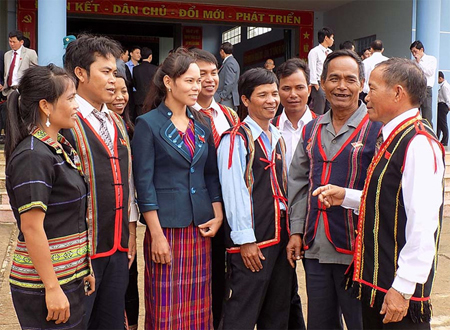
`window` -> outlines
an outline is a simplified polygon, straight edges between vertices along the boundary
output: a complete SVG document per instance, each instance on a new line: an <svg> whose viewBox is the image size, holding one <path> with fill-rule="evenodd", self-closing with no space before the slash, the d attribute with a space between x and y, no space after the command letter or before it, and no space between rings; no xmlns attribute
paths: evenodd
<svg viewBox="0 0 450 330"><path fill-rule="evenodd" d="M235 27L222 33L222 43L227 42L229 42L234 45L241 42L241 28L242 27L239 26Z"/></svg>
<svg viewBox="0 0 450 330"><path fill-rule="evenodd" d="M271 28L261 27L247 27L247 39L250 39L255 37L266 33L271 31L272 30Z"/></svg>
<svg viewBox="0 0 450 330"><path fill-rule="evenodd" d="M372 35L367 37L356 39L354 40L355 46L355 50L359 53L363 51L364 49L369 48L370 48L371 43L376 40L376 35Z"/></svg>

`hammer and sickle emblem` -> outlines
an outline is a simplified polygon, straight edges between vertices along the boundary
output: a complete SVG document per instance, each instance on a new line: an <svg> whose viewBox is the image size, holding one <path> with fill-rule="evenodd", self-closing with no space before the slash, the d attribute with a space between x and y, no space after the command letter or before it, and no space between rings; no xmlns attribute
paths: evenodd
<svg viewBox="0 0 450 330"><path fill-rule="evenodd" d="M22 21L24 23L30 23L32 22L32 18L31 15L28 15L24 16L24 17Z"/></svg>

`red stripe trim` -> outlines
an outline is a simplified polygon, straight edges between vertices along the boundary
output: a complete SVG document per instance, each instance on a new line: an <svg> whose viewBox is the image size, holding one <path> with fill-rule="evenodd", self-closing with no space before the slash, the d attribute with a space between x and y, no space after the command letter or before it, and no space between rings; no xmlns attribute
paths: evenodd
<svg viewBox="0 0 450 330"><path fill-rule="evenodd" d="M388 290L372 284L362 279L356 279L356 281L361 283L361 284L365 285L382 292L385 293L389 292L388 291ZM420 298L412 296L410 300L422 302L430 300L430 297L426 297Z"/></svg>

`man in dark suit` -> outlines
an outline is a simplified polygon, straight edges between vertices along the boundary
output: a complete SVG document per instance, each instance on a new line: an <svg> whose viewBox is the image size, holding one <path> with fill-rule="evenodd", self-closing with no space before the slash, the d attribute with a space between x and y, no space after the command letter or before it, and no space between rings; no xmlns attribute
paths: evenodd
<svg viewBox="0 0 450 330"><path fill-rule="evenodd" d="M5 123L4 118L5 120L5 112L4 112L6 105L4 97L0 94L0 143L4 143L4 135L1 135L1 132L3 128ZM1 49L0 52L0 92L2 91L4 83L4 53Z"/></svg>
<svg viewBox="0 0 450 330"><path fill-rule="evenodd" d="M226 42L221 45L220 50L220 55L223 60L221 68L219 70L219 86L214 98L218 102L223 105L231 108L236 110L240 103L239 100L238 86L238 82L240 74L240 68L238 63L232 54L233 46L230 42Z"/></svg>
<svg viewBox="0 0 450 330"><path fill-rule="evenodd" d="M157 65L151 64L152 60L152 50L144 46L141 51L142 59L143 59L140 65L135 67L133 70L133 85L137 91L134 93L135 105L135 112L137 116L142 114L142 109L144 102L145 98L147 94L153 79L153 77L157 69Z"/></svg>
<svg viewBox="0 0 450 330"><path fill-rule="evenodd" d="M38 60L36 52L23 46L24 40L23 32L16 30L9 33L9 44L12 49L4 54L4 83L2 91L3 95L7 97L17 86L25 70L29 68L33 64L38 64Z"/></svg>

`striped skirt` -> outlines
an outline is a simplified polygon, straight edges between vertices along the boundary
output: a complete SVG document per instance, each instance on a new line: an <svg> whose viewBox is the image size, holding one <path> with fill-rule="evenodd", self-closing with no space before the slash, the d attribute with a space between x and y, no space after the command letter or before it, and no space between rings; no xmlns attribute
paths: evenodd
<svg viewBox="0 0 450 330"><path fill-rule="evenodd" d="M201 236L199 229L192 224L186 228L163 228L164 234L171 248L172 258L171 266L154 263L151 258L151 238L148 228L145 235L144 246L145 270L145 306L146 310L145 321L145 329L165 329L169 330L176 329L212 329L211 288L211 239Z"/></svg>

